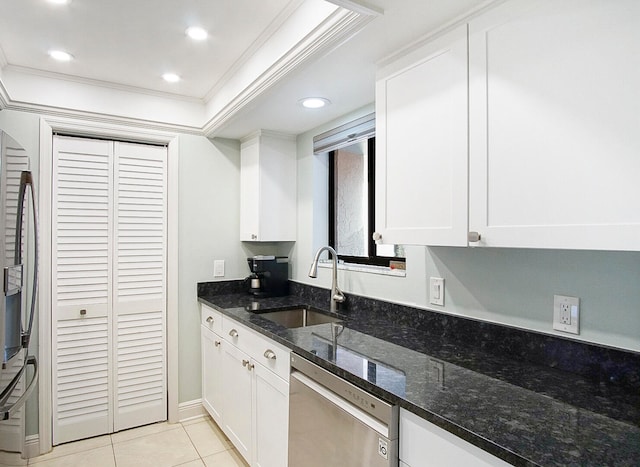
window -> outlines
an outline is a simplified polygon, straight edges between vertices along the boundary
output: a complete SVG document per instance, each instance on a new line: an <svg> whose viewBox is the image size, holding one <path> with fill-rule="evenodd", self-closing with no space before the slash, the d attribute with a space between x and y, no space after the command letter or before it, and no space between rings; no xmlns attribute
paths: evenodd
<svg viewBox="0 0 640 467"><path fill-rule="evenodd" d="M314 138L314 149L318 152L328 153L328 242L338 253L339 258L345 262L383 266L390 266L391 262L404 263L402 246L376 244L372 238L375 226L375 120L372 114Z"/></svg>

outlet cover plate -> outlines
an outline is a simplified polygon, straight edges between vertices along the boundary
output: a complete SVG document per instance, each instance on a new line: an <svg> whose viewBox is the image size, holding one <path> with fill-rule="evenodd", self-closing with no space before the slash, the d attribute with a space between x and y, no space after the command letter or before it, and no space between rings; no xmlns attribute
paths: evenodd
<svg viewBox="0 0 640 467"><path fill-rule="evenodd" d="M214 277L224 277L225 273L225 261L223 260L214 260Z"/></svg>
<svg viewBox="0 0 640 467"><path fill-rule="evenodd" d="M429 284L430 282L430 292L429 297L430 303L435 305L444 306L444 279L442 278L430 277Z"/></svg>
<svg viewBox="0 0 640 467"><path fill-rule="evenodd" d="M574 334L579 334L579 298L566 296L554 295L553 329Z"/></svg>

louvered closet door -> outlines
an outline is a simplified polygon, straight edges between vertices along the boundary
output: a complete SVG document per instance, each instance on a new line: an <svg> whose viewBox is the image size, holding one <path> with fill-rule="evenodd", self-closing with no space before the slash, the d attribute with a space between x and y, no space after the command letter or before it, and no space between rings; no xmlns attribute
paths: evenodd
<svg viewBox="0 0 640 467"><path fill-rule="evenodd" d="M116 431L166 419L167 407L166 384L165 312L166 242L166 148L139 144L61 137L54 137L54 272L53 276L54 304L53 314L54 330L54 444Z"/></svg>
<svg viewBox="0 0 640 467"><path fill-rule="evenodd" d="M166 148L146 145L115 142L115 192L114 294L115 402L114 431L120 430L166 419L167 410L166 387L165 298L166 244Z"/></svg>
<svg viewBox="0 0 640 467"><path fill-rule="evenodd" d="M52 279L53 301L52 317L53 363L53 444L112 432L113 419L110 362L111 330L109 325L112 289L110 277L112 258L112 174L113 142L74 138L54 137L54 152L53 269Z"/></svg>

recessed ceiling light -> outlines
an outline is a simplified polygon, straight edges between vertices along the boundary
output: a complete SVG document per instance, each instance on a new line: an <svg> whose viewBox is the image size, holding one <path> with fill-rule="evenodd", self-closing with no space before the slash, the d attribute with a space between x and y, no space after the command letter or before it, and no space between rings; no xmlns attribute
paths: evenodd
<svg viewBox="0 0 640 467"><path fill-rule="evenodd" d="M53 58L58 61L65 62L71 61L74 57L72 55L66 52L59 50L51 50L50 52L49 50L49 55Z"/></svg>
<svg viewBox="0 0 640 467"><path fill-rule="evenodd" d="M198 27L190 27L186 30L186 34L191 38L198 41L205 40L208 36L208 35L207 31L202 28Z"/></svg>
<svg viewBox="0 0 640 467"><path fill-rule="evenodd" d="M162 77L163 79L168 82L173 83L180 81L180 77L176 74L172 73L166 73L162 75Z"/></svg>
<svg viewBox="0 0 640 467"><path fill-rule="evenodd" d="M306 108L312 109L316 109L321 108L332 103L328 99L319 97L308 97L310 98L305 98L299 101L302 106Z"/></svg>

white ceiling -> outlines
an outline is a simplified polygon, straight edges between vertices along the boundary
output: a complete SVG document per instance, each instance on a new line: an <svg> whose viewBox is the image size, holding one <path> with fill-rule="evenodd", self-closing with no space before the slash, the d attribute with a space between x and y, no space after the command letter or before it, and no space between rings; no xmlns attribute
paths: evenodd
<svg viewBox="0 0 640 467"><path fill-rule="evenodd" d="M305 0L73 0L67 5L54 5L45 0L5 0L0 15L0 69L21 71L59 78L82 79L89 83L137 89L141 92L167 93L202 102L203 106L215 96L220 87L287 19L293 10ZM354 37L337 47L305 62L242 108L214 135L238 139L259 128L298 134L373 102L376 64L409 43L424 37L446 24L494 0L365 0L366 4L384 11ZM333 103L323 110L305 110L297 102L304 96L323 96ZM211 34L205 42L197 43L185 36L185 29L193 25L204 27ZM68 63L57 63L46 54L52 48L64 48L76 58ZM183 77L179 83L172 84L162 81L161 74L172 71Z"/></svg>
<svg viewBox="0 0 640 467"><path fill-rule="evenodd" d="M203 99L225 74L244 54L252 51L253 45L266 39L271 27L277 27L284 18L290 0L73 0L67 5L52 4L46 0L21 0L17 1L3 1L0 17L0 48L8 65L56 73ZM184 34L189 26L200 26L209 32L209 38L201 42L193 41ZM68 63L59 63L48 56L49 49L62 49L72 54L75 59ZM183 78L179 83L169 84L160 77L166 72L174 72Z"/></svg>

